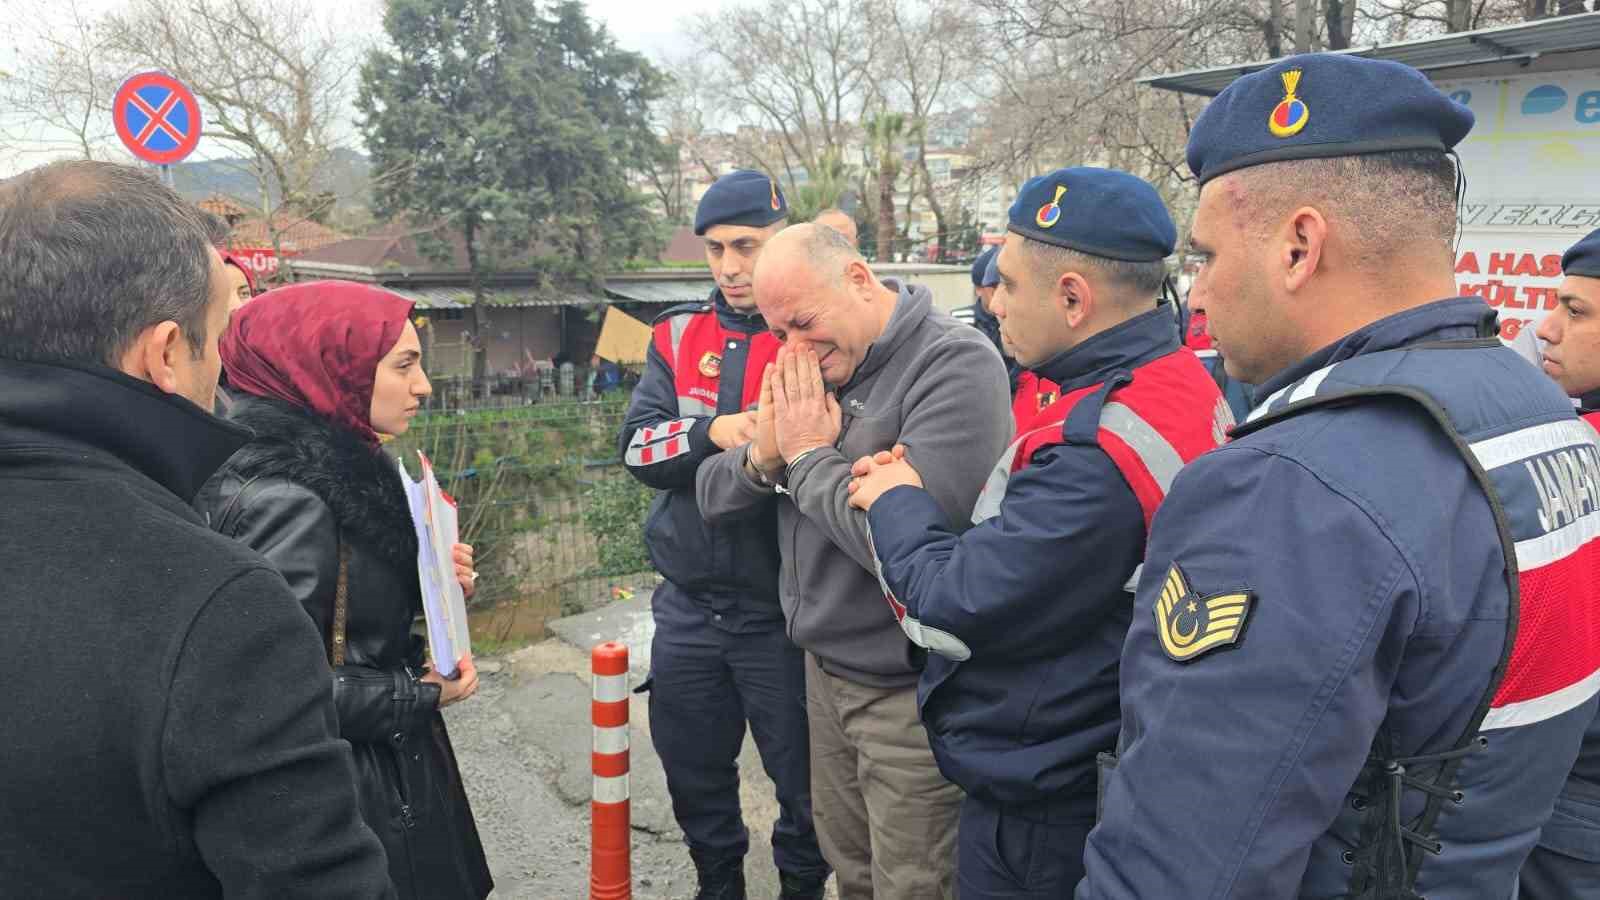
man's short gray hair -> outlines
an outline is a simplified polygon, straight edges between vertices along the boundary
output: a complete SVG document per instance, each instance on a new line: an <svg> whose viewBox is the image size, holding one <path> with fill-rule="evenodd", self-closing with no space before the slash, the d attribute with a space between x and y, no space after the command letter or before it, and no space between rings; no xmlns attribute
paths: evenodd
<svg viewBox="0 0 1600 900"><path fill-rule="evenodd" d="M40 362L65 361L114 365L143 330L165 321L176 321L197 358L206 344L212 258L212 225L207 216L146 172L127 166L97 161L65 161L31 170L0 184L0 357Z"/></svg>

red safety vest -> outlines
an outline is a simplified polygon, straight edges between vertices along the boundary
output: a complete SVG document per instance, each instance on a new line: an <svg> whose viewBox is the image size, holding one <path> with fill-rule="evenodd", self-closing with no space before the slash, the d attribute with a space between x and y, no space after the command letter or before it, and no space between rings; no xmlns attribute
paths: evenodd
<svg viewBox="0 0 1600 900"><path fill-rule="evenodd" d="M1111 390L1100 407L1096 442L1115 464L1141 504L1147 528L1181 466L1222 443L1234 421L1226 401L1192 351L1182 347L1133 370L1132 380ZM1067 442L1062 427L1075 407L1086 398L1099 395L1102 383L1070 391L1040 411L1026 431L1021 432L996 466L976 504L973 519L975 523L997 515L1011 474L1029 465L1035 453L1043 448Z"/></svg>
<svg viewBox="0 0 1600 900"><path fill-rule="evenodd" d="M758 404L764 367L775 360L781 342L768 331L752 335L723 327L713 310L675 314L655 324L653 338L656 348L673 371L680 415L688 417L717 415L723 356L742 342L750 341L738 410L749 410Z"/></svg>
<svg viewBox="0 0 1600 900"><path fill-rule="evenodd" d="M654 323L653 345L672 371L679 419L637 430L624 457L630 466L650 465L672 459L689 451L687 435L695 419L717 416L722 376L722 362L727 353L747 344L741 394L736 411L751 409L758 405L764 367L775 360L781 342L769 332L747 333L723 327L712 307L670 315Z"/></svg>

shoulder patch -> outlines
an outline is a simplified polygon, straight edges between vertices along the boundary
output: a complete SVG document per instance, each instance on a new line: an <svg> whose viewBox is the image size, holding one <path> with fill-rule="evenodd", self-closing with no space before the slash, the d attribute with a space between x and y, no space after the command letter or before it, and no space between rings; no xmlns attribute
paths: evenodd
<svg viewBox="0 0 1600 900"><path fill-rule="evenodd" d="M1163 650L1174 661L1188 663L1211 651L1234 646L1242 639L1247 620L1256 596L1251 591L1236 591L1202 596L1195 593L1178 564L1173 563L1154 604L1157 632Z"/></svg>

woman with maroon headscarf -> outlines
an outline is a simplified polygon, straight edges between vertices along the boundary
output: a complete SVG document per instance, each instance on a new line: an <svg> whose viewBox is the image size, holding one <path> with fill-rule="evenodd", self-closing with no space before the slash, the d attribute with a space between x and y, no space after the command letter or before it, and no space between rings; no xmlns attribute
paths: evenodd
<svg viewBox="0 0 1600 900"><path fill-rule="evenodd" d="M478 677L468 655L454 680L425 669L423 643L410 629L421 608L416 536L395 461L380 448L378 433L401 434L430 392L409 302L379 288L342 282L310 282L271 290L235 312L221 342L221 357L236 399L228 418L253 429L257 436L211 479L195 501L215 529L257 549L280 570L328 645L341 735L352 744L364 817L387 849L390 872L400 898L481 900L493 886L440 709L475 692ZM470 593L473 578L470 548L457 544L457 575ZM284 802L314 804L318 798L295 798Z"/></svg>

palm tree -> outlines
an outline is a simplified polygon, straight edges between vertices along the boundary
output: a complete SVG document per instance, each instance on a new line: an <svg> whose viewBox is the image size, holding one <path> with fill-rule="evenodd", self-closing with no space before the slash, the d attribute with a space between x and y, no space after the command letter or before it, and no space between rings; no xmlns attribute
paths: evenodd
<svg viewBox="0 0 1600 900"><path fill-rule="evenodd" d="M877 261L890 263L894 258L894 243L896 235L895 208L895 188L901 165L898 143L905 130L905 116L899 113L881 112L869 120L867 127L878 163L877 244Z"/></svg>

